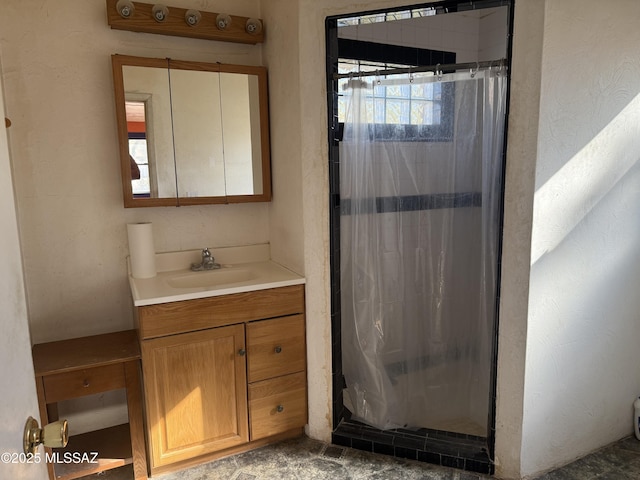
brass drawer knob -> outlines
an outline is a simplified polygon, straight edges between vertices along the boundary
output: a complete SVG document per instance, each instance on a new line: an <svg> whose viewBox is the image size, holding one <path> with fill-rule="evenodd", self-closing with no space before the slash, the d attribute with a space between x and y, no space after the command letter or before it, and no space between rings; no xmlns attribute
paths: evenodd
<svg viewBox="0 0 640 480"><path fill-rule="evenodd" d="M276 409L278 413L282 413L284 410L284 406L282 405L278 405L276 408Z"/></svg>
<svg viewBox="0 0 640 480"><path fill-rule="evenodd" d="M275 353L278 354L282 352L282 347L280 346L276 346L275 349Z"/></svg>

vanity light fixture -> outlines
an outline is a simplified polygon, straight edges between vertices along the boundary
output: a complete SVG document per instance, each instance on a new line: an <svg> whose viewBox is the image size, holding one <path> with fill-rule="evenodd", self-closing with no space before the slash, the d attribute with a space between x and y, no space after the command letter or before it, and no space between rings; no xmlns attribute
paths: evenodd
<svg viewBox="0 0 640 480"><path fill-rule="evenodd" d="M122 18L128 19L132 16L135 10L135 6L131 0L118 0L116 5L116 9Z"/></svg>
<svg viewBox="0 0 640 480"><path fill-rule="evenodd" d="M262 23L259 19L249 18L246 23L245 29L247 33L254 35L260 34L262 31L262 27L263 29Z"/></svg>
<svg viewBox="0 0 640 480"><path fill-rule="evenodd" d="M165 22L168 17L169 13L169 9L164 5L160 4L157 4L152 7L152 15L154 19L158 22Z"/></svg>
<svg viewBox="0 0 640 480"><path fill-rule="evenodd" d="M265 26L262 20L256 17L238 16L223 12L211 12L195 8L189 9L181 8L163 0L155 0L151 3L145 3L139 0L102 0L106 3L107 19L108 25L113 29L156 34L168 35L247 44L263 43Z"/></svg>
<svg viewBox="0 0 640 480"><path fill-rule="evenodd" d="M228 28L231 24L232 21L230 16L226 14L218 14L216 18L216 25L219 30L224 30Z"/></svg>
<svg viewBox="0 0 640 480"><path fill-rule="evenodd" d="M202 14L197 10L193 9L190 9L186 11L185 16L185 22L190 26L195 27L200 22Z"/></svg>

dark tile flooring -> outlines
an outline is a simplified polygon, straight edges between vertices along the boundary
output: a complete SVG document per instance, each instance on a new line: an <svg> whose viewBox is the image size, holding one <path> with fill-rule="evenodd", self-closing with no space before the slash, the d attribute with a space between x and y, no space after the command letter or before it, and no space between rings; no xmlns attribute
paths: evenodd
<svg viewBox="0 0 640 480"><path fill-rule="evenodd" d="M365 452L349 448L330 445L308 438L302 437L222 459L184 470L154 477L159 480L349 480L367 479L372 480L476 480L493 478L483 475ZM629 437L555 471L539 476L534 480L640 480L640 443L633 437ZM129 480L133 478L130 466L87 477L86 480Z"/></svg>

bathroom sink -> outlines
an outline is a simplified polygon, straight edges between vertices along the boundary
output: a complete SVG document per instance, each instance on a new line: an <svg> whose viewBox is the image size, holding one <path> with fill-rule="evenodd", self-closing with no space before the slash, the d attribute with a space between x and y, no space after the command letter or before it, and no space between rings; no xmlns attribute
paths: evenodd
<svg viewBox="0 0 640 480"><path fill-rule="evenodd" d="M218 287L224 285L233 284L250 280L255 276L250 270L241 268L230 268L225 267L215 270L184 273L167 278L167 283L174 288L199 288Z"/></svg>
<svg viewBox="0 0 640 480"><path fill-rule="evenodd" d="M304 284L305 278L269 259L269 244L259 244L246 246L213 248L211 253L222 267L214 270L190 271L189 266L201 260L202 249L173 252L156 253L156 276L145 278L134 278L129 271L129 282L134 306L144 306L219 296Z"/></svg>

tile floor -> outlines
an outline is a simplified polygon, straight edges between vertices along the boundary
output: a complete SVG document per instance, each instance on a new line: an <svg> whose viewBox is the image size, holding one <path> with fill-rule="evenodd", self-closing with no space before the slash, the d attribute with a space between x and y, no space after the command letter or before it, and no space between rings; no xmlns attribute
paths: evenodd
<svg viewBox="0 0 640 480"><path fill-rule="evenodd" d="M181 471L153 477L158 480L356 480L362 479L379 480L476 480L493 478L487 476L406 460L330 445L304 437L290 440ZM539 476L534 480L628 480L640 478L640 443L633 437L629 437L555 471ZM129 480L133 478L131 468L125 467L84 478L88 480Z"/></svg>
<svg viewBox="0 0 640 480"><path fill-rule="evenodd" d="M640 442L633 437L628 437L622 440L578 460L566 466L536 478L536 480L640 480Z"/></svg>

